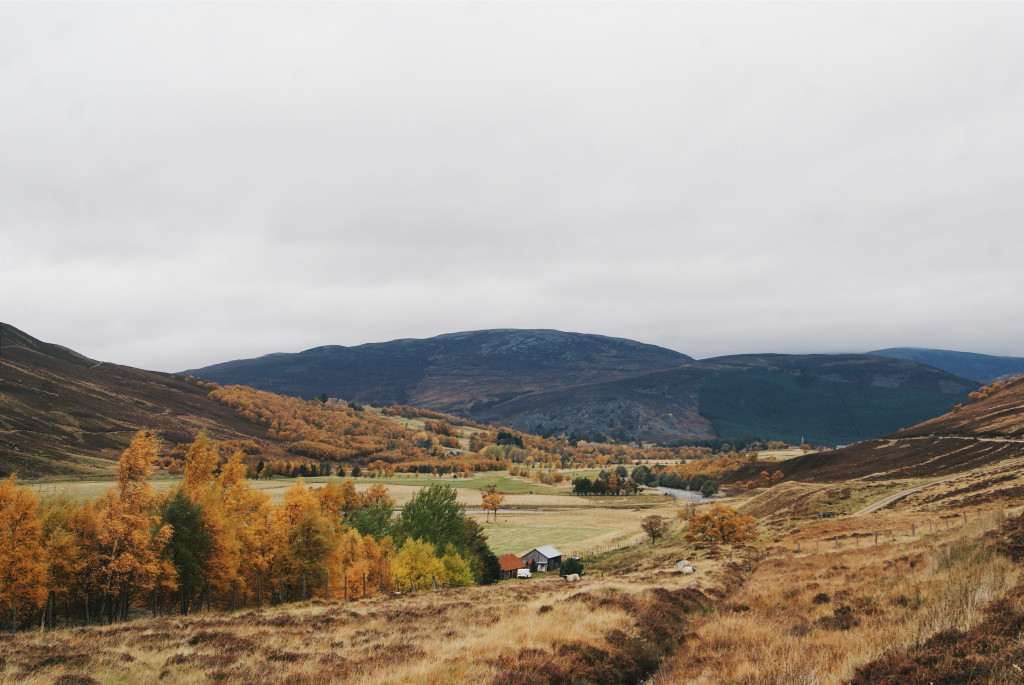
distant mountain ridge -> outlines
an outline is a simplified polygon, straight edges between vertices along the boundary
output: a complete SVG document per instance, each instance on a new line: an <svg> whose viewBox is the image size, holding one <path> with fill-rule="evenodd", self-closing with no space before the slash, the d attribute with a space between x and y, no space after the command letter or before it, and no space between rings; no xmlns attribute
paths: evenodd
<svg viewBox="0 0 1024 685"><path fill-rule="evenodd" d="M910 360L929 365L957 375L984 383L1024 374L1024 357L995 356L983 354L936 349L899 347L874 351L867 354Z"/></svg>
<svg viewBox="0 0 1024 685"><path fill-rule="evenodd" d="M940 414L965 397L977 384L963 378L913 361L868 355L741 355L696 361L685 354L625 339L549 330L493 329L348 347L324 346L298 353L280 353L183 372L223 384L243 384L269 391L309 398L322 393L355 401L409 404L532 432L661 442L687 438L756 436L796 442L803 438L816 444L842 444L880 435Z"/></svg>
<svg viewBox="0 0 1024 685"><path fill-rule="evenodd" d="M355 401L413 405L462 415L484 405L502 402L518 395L671 368L693 359L688 356L668 349L620 338L542 329L497 329L447 334L425 339L405 339L347 347L323 346L296 353L276 353L253 359L232 361L182 372L223 384L238 383L278 393L311 398L323 393Z"/></svg>
<svg viewBox="0 0 1024 685"><path fill-rule="evenodd" d="M637 438L653 441L696 438L756 436L799 444L801 440L822 445L846 444L887 433L940 414L976 387L972 382L914 362L864 355L799 355L765 354L730 356L690 362L673 369L553 391L526 394L482 410L476 419L536 432L606 433L618 439Z"/></svg>

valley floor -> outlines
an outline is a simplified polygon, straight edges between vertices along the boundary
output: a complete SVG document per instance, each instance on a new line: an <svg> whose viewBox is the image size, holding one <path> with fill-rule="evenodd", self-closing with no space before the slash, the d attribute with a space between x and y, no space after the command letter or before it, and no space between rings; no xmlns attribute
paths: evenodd
<svg viewBox="0 0 1024 685"><path fill-rule="evenodd" d="M939 635L961 635L984 624L993 601L1007 597L1006 616L1021 614L1021 630L1006 628L1014 645L1024 633L1021 566L997 551L996 529L1007 515L1001 507L1019 487L1017 461L972 472L953 482L935 483L879 512L852 516L866 504L907 488L908 482L785 483L731 502L758 515L761 539L750 547L685 544L679 523L656 545L646 542L588 561L587 574L576 584L548 575L490 586L378 597L348 603L318 600L268 609L137 620L129 623L25 633L0 637L0 682L73 685L100 683L389 683L528 685L539 683L609 683L779 685L869 683L876 674ZM649 509L597 507L529 515L548 527L637 529L641 517L653 512L672 517L679 505L665 501ZM495 534L523 535L516 519L491 525ZM697 562L698 574L686 577L674 567L683 558ZM911 663L909 674L885 683L929 683L913 677L923 669ZM826 505L841 515L821 519L814 512ZM988 678L947 682L1022 682Z"/></svg>

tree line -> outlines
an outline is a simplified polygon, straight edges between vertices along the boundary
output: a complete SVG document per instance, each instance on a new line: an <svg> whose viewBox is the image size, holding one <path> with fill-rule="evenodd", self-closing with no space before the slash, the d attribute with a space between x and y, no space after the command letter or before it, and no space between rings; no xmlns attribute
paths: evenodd
<svg viewBox="0 0 1024 685"><path fill-rule="evenodd" d="M241 451L222 461L217 444L202 431L186 452L182 482L158 495L147 480L159 458L159 440L153 432L140 431L117 463L117 484L96 500L78 504L61 495L40 500L31 489L18 486L15 475L0 483L0 619L13 630L32 625L51 626L122 621L143 610L154 615L275 604L318 597L351 599L395 590L494 582L501 574L478 523L466 517L453 489L440 483L424 488L394 517L394 500L380 483L359 494L351 480L332 480L319 490L310 490L300 479L286 491L280 507L248 483Z"/></svg>

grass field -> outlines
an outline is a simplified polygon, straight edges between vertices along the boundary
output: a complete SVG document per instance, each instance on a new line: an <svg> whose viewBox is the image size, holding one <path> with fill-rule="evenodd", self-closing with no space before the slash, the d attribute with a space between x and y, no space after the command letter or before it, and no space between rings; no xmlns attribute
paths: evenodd
<svg viewBox="0 0 1024 685"><path fill-rule="evenodd" d="M599 538L617 529L580 526L541 526L511 523L509 524L488 525L486 529L489 545L494 553L498 555L510 553L524 553L533 548L551 544L567 555L567 545L581 546L587 541Z"/></svg>
<svg viewBox="0 0 1024 685"><path fill-rule="evenodd" d="M485 522L486 515L473 515L484 527L492 550L497 554L524 552L541 545L553 545L565 554L589 548L615 547L637 540L641 535L641 519L653 513L674 519L675 503L659 497L656 505L645 508L602 507L602 498L589 498L594 504L586 508L569 508L557 511L542 511L531 513L499 514L497 522ZM588 498L574 498L585 502Z"/></svg>
<svg viewBox="0 0 1024 685"><path fill-rule="evenodd" d="M401 476L387 479L356 479L356 490L362 491L377 483L384 483L400 509L422 488L435 482L455 486L458 501L470 511L479 511L481 503L480 487L495 483L506 495L502 508L521 510L514 513L500 513L497 522L487 520L487 515L480 513L469 514L484 526L493 551L497 554L524 552L541 545L571 548L562 551L569 553L574 550L622 545L640 534L640 519L656 511L671 517L677 504L675 500L660 495L620 497L583 497L570 495L564 490L511 478L504 472L482 474L471 479L415 478ZM116 481L71 481L28 484L42 496L64 493L78 502L99 498ZM253 487L269 495L274 503L281 504L286 490L294 484L295 479L252 480ZM150 481L157 491L164 491L180 482L180 478L161 478ZM318 477L302 479L313 489L320 488L327 478Z"/></svg>
<svg viewBox="0 0 1024 685"><path fill-rule="evenodd" d="M358 490L363 490L378 483L388 486L398 503L406 502L419 489L435 483L443 483L458 489L460 502L469 505L480 505L479 491L486 486L495 485L500 493L505 494L508 499L505 506L587 506L585 499L570 496L568 487L559 488L510 477L507 471L481 473L469 479L460 478L456 479L421 475L417 478L412 475L399 475L389 478L354 478ZM65 492L73 499L80 502L102 496L108 489L116 484L116 480L57 480L34 483L29 481L22 484L32 488L41 495L54 494ZM295 479L285 478L250 481L254 488L270 493L275 502L280 503L285 490L294 484ZM160 477L149 480L158 492L171 487L180 481L180 477ZM315 488L327 482L327 477L302 478L306 484ZM557 498L552 500L544 499L553 496Z"/></svg>
<svg viewBox="0 0 1024 685"><path fill-rule="evenodd" d="M512 477L505 470L495 472L481 472L468 479L464 478L440 477L424 474L400 474L387 478L354 478L356 484L382 483L388 485L410 485L421 487L435 483L444 483L456 488L462 488L478 490L493 484L501 494L567 494L569 487L556 487ZM321 481L327 479L308 479Z"/></svg>

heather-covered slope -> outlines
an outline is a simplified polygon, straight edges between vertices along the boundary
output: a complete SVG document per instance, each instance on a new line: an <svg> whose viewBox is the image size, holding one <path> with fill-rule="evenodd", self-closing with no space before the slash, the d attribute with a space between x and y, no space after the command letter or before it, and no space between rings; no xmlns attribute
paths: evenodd
<svg viewBox="0 0 1024 685"><path fill-rule="evenodd" d="M268 456L284 456L284 450L263 439L266 429L237 417L234 411L208 398L209 389L196 386L176 376L91 360L61 346L45 343L5 323L0 326L0 477L16 472L23 477L99 473L109 472L135 432L141 428L154 428L170 443L190 442L200 428L207 428L215 439L259 440Z"/></svg>
<svg viewBox="0 0 1024 685"><path fill-rule="evenodd" d="M817 444L841 444L888 433L944 411L965 397L975 384L945 372L908 361L861 355L788 355L768 354L723 357L687 363L675 369L544 393L532 393L483 409L476 418L533 431L575 431L581 434L604 433L615 437L662 441L684 438L734 437L753 436L799 444L803 440Z"/></svg>
<svg viewBox="0 0 1024 685"><path fill-rule="evenodd" d="M445 335L423 340L403 340L352 347L322 347L295 354L274 354L254 359L229 362L189 372L218 383L236 383L305 398L325 394L358 401L410 404L532 432L625 440L668 441L685 438L758 436L767 439L835 445L881 435L945 411L976 387L973 382L915 362L867 355L745 355L696 361L676 352L628 340L546 330L492 330Z"/></svg>
<svg viewBox="0 0 1024 685"><path fill-rule="evenodd" d="M786 476L809 481L838 481L853 478L903 478L947 476L965 472L984 465L1024 455L1024 376L1011 381L989 396L884 438L861 442L842 449L806 455L784 463L782 469Z"/></svg>
<svg viewBox="0 0 1024 685"><path fill-rule="evenodd" d="M420 406L440 411L473 416L479 408L529 392L559 388L675 367L692 359L675 351L620 338L547 330L500 329L448 334L426 339L406 339L348 347L323 346L301 352L272 354L254 359L232 361L185 372L223 384L241 384L278 393L312 399L322 393L355 401Z"/></svg>

